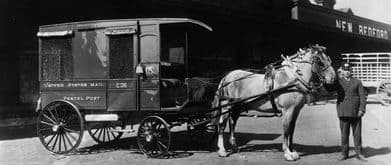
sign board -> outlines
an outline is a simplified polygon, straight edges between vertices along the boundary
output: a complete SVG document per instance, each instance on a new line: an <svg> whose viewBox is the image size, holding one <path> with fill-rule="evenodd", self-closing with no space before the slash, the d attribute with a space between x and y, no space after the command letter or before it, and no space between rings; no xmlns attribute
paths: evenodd
<svg viewBox="0 0 391 165"><path fill-rule="evenodd" d="M297 4L292 10L292 19L294 19L303 22L316 24L325 26L333 28L342 32L349 33L370 38L374 38L378 39L391 41L391 25L386 24L367 19L346 13L313 5L308 3L301 2Z"/></svg>

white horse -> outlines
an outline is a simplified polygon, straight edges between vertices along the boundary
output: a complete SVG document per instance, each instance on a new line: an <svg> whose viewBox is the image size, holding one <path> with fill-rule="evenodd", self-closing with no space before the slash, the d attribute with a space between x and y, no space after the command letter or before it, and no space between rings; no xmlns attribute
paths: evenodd
<svg viewBox="0 0 391 165"><path fill-rule="evenodd" d="M229 73L221 80L214 100L212 104L216 107L223 105L233 100L249 98L249 97L267 92L270 89L275 89L286 86L290 83L296 83L296 85L290 89L279 93L274 93L270 100L247 100L245 104L226 106L217 111L217 115L222 114L219 119L218 124L218 156L225 157L229 155L224 147L223 134L228 119L229 120L230 142L232 146L232 152L239 152L234 134L236 124L242 110L256 110L261 111L273 104L275 108L282 113L283 131L283 140L282 147L286 160L291 161L299 159L299 156L293 148L293 136L296 120L300 111L305 103L306 95L311 89L313 84L319 83L320 84L325 83L330 84L334 82L335 72L331 65L331 60L324 52L325 48L319 45L315 45L303 50L301 49L295 54L290 57L284 58L281 67L273 71L272 76L266 76L262 74L258 74L242 70L235 70ZM229 111L231 113L223 113Z"/></svg>

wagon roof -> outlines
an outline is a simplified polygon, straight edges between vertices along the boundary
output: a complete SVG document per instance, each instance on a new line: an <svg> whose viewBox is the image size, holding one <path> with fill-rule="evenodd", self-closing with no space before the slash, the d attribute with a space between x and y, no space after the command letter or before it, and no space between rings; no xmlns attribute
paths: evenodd
<svg viewBox="0 0 391 165"><path fill-rule="evenodd" d="M152 24L160 24L181 23L190 23L198 25L207 29L212 32L212 28L203 22L187 18L139 18L135 19L121 19L103 20L85 21L79 22L63 23L59 24L45 25L39 27L39 31L42 32L59 31L64 30L85 29L103 28L110 27L116 27L127 26L136 25L137 21L141 24L139 25Z"/></svg>

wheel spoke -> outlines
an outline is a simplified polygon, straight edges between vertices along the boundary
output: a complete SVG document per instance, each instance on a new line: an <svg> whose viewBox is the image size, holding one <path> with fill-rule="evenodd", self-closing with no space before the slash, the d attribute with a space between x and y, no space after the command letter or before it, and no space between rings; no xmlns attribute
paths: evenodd
<svg viewBox="0 0 391 165"><path fill-rule="evenodd" d="M69 132L78 133L76 134L80 133L78 131L67 128L64 127L65 130Z"/></svg>
<svg viewBox="0 0 391 165"><path fill-rule="evenodd" d="M58 138L58 134L56 134L56 137L54 143L52 147L52 151L54 151L54 149L57 143Z"/></svg>
<svg viewBox="0 0 391 165"><path fill-rule="evenodd" d="M165 149L169 148L159 140L157 141L159 145L158 146L160 145L161 146Z"/></svg>
<svg viewBox="0 0 391 165"><path fill-rule="evenodd" d="M57 124L58 122L58 120L50 110L47 111L49 112L51 117L56 121Z"/></svg>
<svg viewBox="0 0 391 165"><path fill-rule="evenodd" d="M48 145L51 143L54 138L55 136L56 138L56 134L55 134L50 138L49 142L45 143Z"/></svg>
<svg viewBox="0 0 391 165"><path fill-rule="evenodd" d="M51 124L57 124L57 122L56 122L45 114L43 112L43 116L51 122L53 123Z"/></svg>
<svg viewBox="0 0 391 165"><path fill-rule="evenodd" d="M77 137L76 139L71 133L70 131L69 133L68 133L71 138L75 141L77 141Z"/></svg>
<svg viewBox="0 0 391 165"><path fill-rule="evenodd" d="M111 141L110 136L109 128L107 128L106 131L108 139L108 142Z"/></svg>
<svg viewBox="0 0 391 165"><path fill-rule="evenodd" d="M97 139L101 140L100 139L101 135L103 131L103 129L99 129L99 134Z"/></svg>
<svg viewBox="0 0 391 165"><path fill-rule="evenodd" d="M57 107L59 106L55 106L54 109L54 110L56 113L58 119L61 120L62 119L62 115L60 111L57 110Z"/></svg>
<svg viewBox="0 0 391 165"><path fill-rule="evenodd" d="M95 136L95 135L99 130L100 129L95 129L95 132L91 135L94 136Z"/></svg>
<svg viewBox="0 0 391 165"><path fill-rule="evenodd" d="M57 135L59 136L59 150L57 151L61 152L62 138L61 134Z"/></svg>
<svg viewBox="0 0 391 165"><path fill-rule="evenodd" d="M66 140L64 136L64 134L62 134L62 137L65 150L65 151L69 150L67 148Z"/></svg>
<svg viewBox="0 0 391 165"><path fill-rule="evenodd" d="M64 131L64 136L65 138L71 146L72 149L73 147L73 145L71 141L65 132Z"/></svg>
<svg viewBox="0 0 391 165"><path fill-rule="evenodd" d="M38 129L41 131L46 130L52 130L52 128L50 127L46 128L42 128Z"/></svg>
<svg viewBox="0 0 391 165"><path fill-rule="evenodd" d="M158 142L154 144L157 146L158 152L160 151L160 153L163 152L163 149L161 145L159 145L159 141L156 141Z"/></svg>
<svg viewBox="0 0 391 165"><path fill-rule="evenodd" d="M40 121L40 123L48 125L54 127L56 125L49 123L48 123L44 121Z"/></svg>
<svg viewBox="0 0 391 165"><path fill-rule="evenodd" d="M106 133L106 129L105 128L101 129L103 130L103 142L105 142Z"/></svg>

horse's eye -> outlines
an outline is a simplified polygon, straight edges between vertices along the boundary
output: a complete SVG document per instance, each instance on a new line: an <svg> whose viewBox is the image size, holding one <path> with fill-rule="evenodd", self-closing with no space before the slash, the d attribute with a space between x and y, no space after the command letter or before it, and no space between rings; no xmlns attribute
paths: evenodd
<svg viewBox="0 0 391 165"><path fill-rule="evenodd" d="M317 62L319 66L324 67L325 66L323 62L321 62L323 61L318 58L316 61Z"/></svg>

